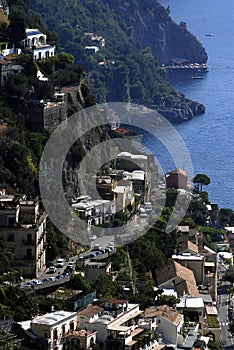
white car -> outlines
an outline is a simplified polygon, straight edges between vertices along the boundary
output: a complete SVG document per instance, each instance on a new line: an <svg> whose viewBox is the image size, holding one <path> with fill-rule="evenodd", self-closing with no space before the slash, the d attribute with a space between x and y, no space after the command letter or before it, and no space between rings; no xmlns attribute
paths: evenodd
<svg viewBox="0 0 234 350"><path fill-rule="evenodd" d="M58 259L57 258L56 267L61 268L63 267L65 263L64 259Z"/></svg>
<svg viewBox="0 0 234 350"><path fill-rule="evenodd" d="M96 235L90 235L90 238L89 236L90 241L94 241L98 238L97 237Z"/></svg>
<svg viewBox="0 0 234 350"><path fill-rule="evenodd" d="M56 272L56 267L55 266L51 266L48 271L48 273L52 273L52 274Z"/></svg>
<svg viewBox="0 0 234 350"><path fill-rule="evenodd" d="M35 285L42 285L43 284L41 280L32 280L32 283Z"/></svg>

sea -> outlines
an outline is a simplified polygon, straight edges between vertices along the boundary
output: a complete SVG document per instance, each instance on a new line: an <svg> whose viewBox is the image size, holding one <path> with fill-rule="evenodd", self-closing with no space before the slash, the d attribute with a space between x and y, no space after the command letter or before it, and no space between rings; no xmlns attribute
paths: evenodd
<svg viewBox="0 0 234 350"><path fill-rule="evenodd" d="M169 79L174 87L188 97L205 105L206 113L174 126L181 136L189 152L192 162L194 174L203 173L210 177L211 181L210 185L206 187L211 202L218 204L220 208L230 208L234 211L234 44L234 1L230 0L160 0L161 4L166 7L170 5L170 15L176 23L185 22L189 31L197 37L204 47L208 55L208 73L203 73L203 79L192 79L190 74L177 73L169 75ZM144 145L157 156L158 147L150 135L146 134L143 138ZM168 163L168 170L172 166Z"/></svg>

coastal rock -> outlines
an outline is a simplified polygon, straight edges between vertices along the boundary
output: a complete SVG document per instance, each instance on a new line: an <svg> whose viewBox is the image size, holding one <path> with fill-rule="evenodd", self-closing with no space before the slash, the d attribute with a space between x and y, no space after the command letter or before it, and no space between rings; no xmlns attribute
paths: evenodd
<svg viewBox="0 0 234 350"><path fill-rule="evenodd" d="M182 94L178 92L177 93L174 97L174 99L165 99L163 104L159 105L161 106L156 107L157 111L165 117L171 122L174 123L178 123L187 120L189 120L196 116L201 115L205 113L205 106L202 104L196 101L191 100L187 98Z"/></svg>

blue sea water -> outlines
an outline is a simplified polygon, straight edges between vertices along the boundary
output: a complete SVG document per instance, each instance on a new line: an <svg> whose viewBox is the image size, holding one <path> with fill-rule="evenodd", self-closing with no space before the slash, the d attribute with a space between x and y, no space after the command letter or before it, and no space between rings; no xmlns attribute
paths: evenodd
<svg viewBox="0 0 234 350"><path fill-rule="evenodd" d="M188 75L177 74L170 77L172 84L180 91L190 98L204 104L206 108L206 113L189 121L176 125L176 128L182 137L190 154L193 163L194 173L206 173L211 179L211 183L207 188L211 201L218 203L219 207L230 208L234 211L234 89L234 1L230 0L225 0L221 1L215 0L161 0L160 2L164 7L170 6L171 16L178 24L182 21L186 22L188 30L195 35L205 48L209 58L207 63L209 72L204 75L204 79L193 79ZM151 139L146 137L144 138L146 146L157 155L157 150L154 146ZM212 36L205 35L212 32Z"/></svg>

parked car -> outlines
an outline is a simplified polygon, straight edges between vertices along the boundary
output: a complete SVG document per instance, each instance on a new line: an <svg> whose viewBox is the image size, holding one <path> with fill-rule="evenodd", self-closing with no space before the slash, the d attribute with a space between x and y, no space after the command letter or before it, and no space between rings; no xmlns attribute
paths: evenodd
<svg viewBox="0 0 234 350"><path fill-rule="evenodd" d="M43 284L41 280L34 280L31 282L35 285L42 285Z"/></svg>
<svg viewBox="0 0 234 350"><path fill-rule="evenodd" d="M26 282L25 285L26 288L32 288L34 285L34 283L30 281L28 282Z"/></svg>
<svg viewBox="0 0 234 350"><path fill-rule="evenodd" d="M52 276L48 278L50 282L51 282L55 281L55 277L53 276Z"/></svg>
<svg viewBox="0 0 234 350"><path fill-rule="evenodd" d="M47 278L45 278L40 281L44 284L45 283L47 283L51 281Z"/></svg>
<svg viewBox="0 0 234 350"><path fill-rule="evenodd" d="M112 250L114 249L110 247L106 247L108 248L105 248L105 251L106 253L114 251Z"/></svg>
<svg viewBox="0 0 234 350"><path fill-rule="evenodd" d="M62 274L64 277L68 277L69 276L69 272L64 271Z"/></svg>
<svg viewBox="0 0 234 350"><path fill-rule="evenodd" d="M75 269L75 264L68 264L66 268L66 270L67 268L69 272L73 272Z"/></svg>
<svg viewBox="0 0 234 350"><path fill-rule="evenodd" d="M60 259L62 258L58 259L57 258L56 267L61 268L63 267L65 263L64 259Z"/></svg>
<svg viewBox="0 0 234 350"><path fill-rule="evenodd" d="M89 236L90 241L94 241L98 238L97 237L96 235L90 235L90 238Z"/></svg>
<svg viewBox="0 0 234 350"><path fill-rule="evenodd" d="M55 266L51 266L48 271L48 273L52 273L52 274L56 272L56 267Z"/></svg>

